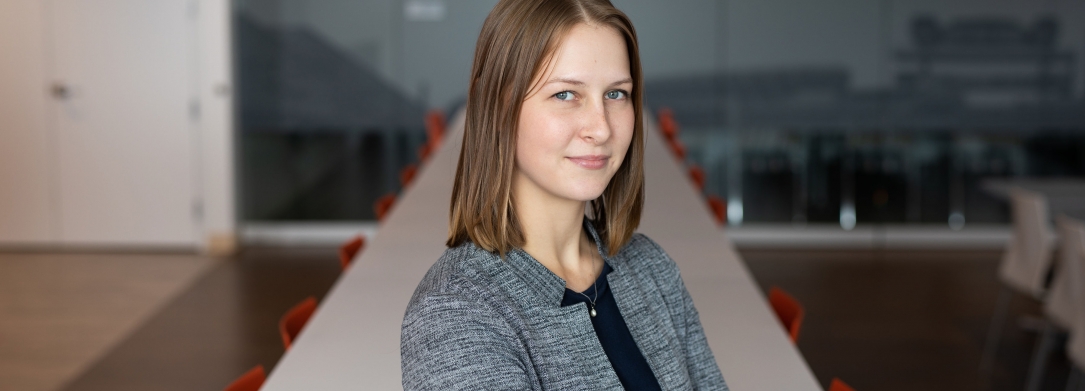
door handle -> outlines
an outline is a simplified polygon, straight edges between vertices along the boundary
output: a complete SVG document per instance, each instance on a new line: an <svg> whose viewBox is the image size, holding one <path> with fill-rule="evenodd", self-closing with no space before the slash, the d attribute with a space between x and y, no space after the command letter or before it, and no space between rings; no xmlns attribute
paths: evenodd
<svg viewBox="0 0 1085 391"><path fill-rule="evenodd" d="M70 88L66 85L62 83L57 82L52 85L50 89L52 96L56 99L60 100L64 100L68 99L71 95Z"/></svg>

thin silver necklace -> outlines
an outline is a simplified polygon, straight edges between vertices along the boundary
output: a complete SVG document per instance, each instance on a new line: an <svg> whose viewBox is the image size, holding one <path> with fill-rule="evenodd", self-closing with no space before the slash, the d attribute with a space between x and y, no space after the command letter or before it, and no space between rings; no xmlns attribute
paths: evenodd
<svg viewBox="0 0 1085 391"><path fill-rule="evenodd" d="M597 287L597 283L598 277L593 280L593 285L594 298L588 296L581 292L575 292L589 300L589 314L593 319L597 313L595 308L596 306L595 304L599 294ZM595 254L593 251L592 253L593 271L594 269Z"/></svg>

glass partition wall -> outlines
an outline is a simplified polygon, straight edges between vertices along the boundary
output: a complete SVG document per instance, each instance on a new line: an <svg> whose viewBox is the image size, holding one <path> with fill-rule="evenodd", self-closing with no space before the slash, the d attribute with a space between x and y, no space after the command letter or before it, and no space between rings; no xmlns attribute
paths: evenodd
<svg viewBox="0 0 1085 391"><path fill-rule="evenodd" d="M614 0L633 20L638 30L646 82L646 106L655 112L667 107L680 125L679 137L689 150L685 161L706 171L705 193L725 199L729 224L770 223L791 225L826 224L848 229L865 224L928 224L959 229L973 223L1007 223L1007 205L983 191L984 180L1019 177L1085 176L1085 2L1065 0L1035 1L836 0L817 2L794 0ZM487 13L497 1L415 0L234 0L235 61L239 91L239 142L242 220L247 223L361 222L374 220L373 202L380 196L400 191L399 170L418 161L417 150L425 141L424 116L435 109L449 116L463 105L476 35Z"/></svg>

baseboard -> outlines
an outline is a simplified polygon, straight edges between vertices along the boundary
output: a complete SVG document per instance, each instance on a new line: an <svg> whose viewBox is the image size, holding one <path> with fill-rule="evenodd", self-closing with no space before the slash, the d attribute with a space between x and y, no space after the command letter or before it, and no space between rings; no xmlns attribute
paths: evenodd
<svg viewBox="0 0 1085 391"><path fill-rule="evenodd" d="M203 250L205 254L215 257L226 257L231 256L237 253L239 247L238 242L238 235L234 232L214 232L207 235Z"/></svg>

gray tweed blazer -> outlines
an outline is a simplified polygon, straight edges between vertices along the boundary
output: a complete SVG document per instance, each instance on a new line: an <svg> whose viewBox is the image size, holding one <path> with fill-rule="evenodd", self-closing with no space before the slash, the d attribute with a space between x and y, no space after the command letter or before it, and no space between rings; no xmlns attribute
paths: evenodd
<svg viewBox="0 0 1085 391"><path fill-rule="evenodd" d="M522 250L511 250L503 260L469 242L446 251L420 282L407 308L401 331L402 386L407 390L618 390L623 389L592 327L586 305L560 307L566 283ZM708 345L697 312L675 264L657 244L639 233L612 258L600 244L599 252L614 270L608 276L611 291L636 343L663 390L728 390ZM586 219L585 225L597 244L601 241Z"/></svg>

